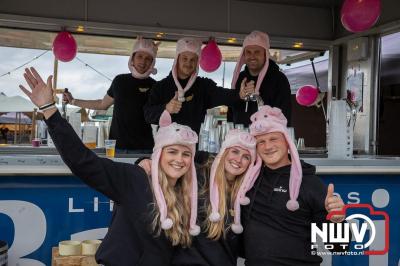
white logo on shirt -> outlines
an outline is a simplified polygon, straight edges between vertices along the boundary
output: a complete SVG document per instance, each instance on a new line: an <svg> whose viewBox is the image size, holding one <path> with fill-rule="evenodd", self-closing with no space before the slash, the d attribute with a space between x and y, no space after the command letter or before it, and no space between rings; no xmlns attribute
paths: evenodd
<svg viewBox="0 0 400 266"><path fill-rule="evenodd" d="M286 193L287 191L287 189L283 189L281 185L279 188L274 188L274 192L281 192Z"/></svg>

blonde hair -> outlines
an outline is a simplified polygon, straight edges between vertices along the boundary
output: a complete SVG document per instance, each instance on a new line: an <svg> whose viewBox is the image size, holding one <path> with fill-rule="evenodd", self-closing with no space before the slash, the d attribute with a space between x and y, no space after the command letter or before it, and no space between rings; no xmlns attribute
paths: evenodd
<svg viewBox="0 0 400 266"><path fill-rule="evenodd" d="M215 222L211 222L208 218L211 213L211 206L208 198L207 214L207 218L205 222L207 232L207 237L214 240L218 240L221 236L225 236L225 225L227 218L227 214L230 215L230 210L228 209L233 209L235 200L240 187L243 181L245 174L247 170L241 175L236 177L232 185L227 182L225 175L225 159L227 155L228 151L227 149L222 156L216 170L215 177L215 181L218 185L219 203L218 210L221 217L219 221ZM209 190L209 184L205 189ZM228 229L231 225L229 223Z"/></svg>
<svg viewBox="0 0 400 266"><path fill-rule="evenodd" d="M159 165L159 174L158 179L166 202L167 208L168 216L173 222L172 228L163 231L167 238L171 241L173 246L180 245L184 247L188 247L191 245L192 239L189 233L191 206L191 188L190 183L192 179L190 168L186 174L178 179L174 187L170 186L166 175ZM152 228L156 235L160 235L161 231L160 219L160 215L157 204L154 204L153 214L154 216L152 224Z"/></svg>

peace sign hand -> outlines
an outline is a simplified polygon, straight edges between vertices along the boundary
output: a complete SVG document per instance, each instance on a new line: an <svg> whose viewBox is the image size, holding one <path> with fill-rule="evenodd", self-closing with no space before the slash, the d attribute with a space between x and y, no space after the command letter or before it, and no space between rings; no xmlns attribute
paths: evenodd
<svg viewBox="0 0 400 266"><path fill-rule="evenodd" d="M30 69L26 68L25 70L24 77L29 86L31 90L26 89L23 85L19 85L20 89L28 96L35 105L39 107L53 102L52 76L47 77L47 85L43 80L36 70L32 66Z"/></svg>

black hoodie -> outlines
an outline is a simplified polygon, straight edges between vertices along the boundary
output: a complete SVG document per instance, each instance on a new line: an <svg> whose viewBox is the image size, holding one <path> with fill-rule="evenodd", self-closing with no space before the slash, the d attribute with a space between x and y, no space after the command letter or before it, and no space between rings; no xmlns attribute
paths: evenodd
<svg viewBox="0 0 400 266"><path fill-rule="evenodd" d="M186 101L182 103L182 107L179 113L171 115L172 121L184 125L188 126L198 134L200 130L200 126L203 121L207 109L222 105L231 105L240 100L238 91L234 90L226 89L217 86L215 82L210 79L201 77L197 77L195 81L189 90L185 94ZM171 72L167 77L155 84L152 88L147 102L144 108L145 119L149 123L158 125L161 114L165 109L166 105L174 96L177 89ZM179 80L183 88L187 84L188 79L184 80Z"/></svg>
<svg viewBox="0 0 400 266"><path fill-rule="evenodd" d="M246 265L254 266L275 265L279 261L280 265L319 265L322 260L319 256L311 255L311 222L319 223L326 222L326 218L327 212L324 205L327 192L327 188L319 177L315 176L315 167L306 163L302 162L303 176L298 198L300 208L294 212L290 211L286 208L286 204L289 199L289 189L290 165L282 167L278 169L272 170L265 166L261 172L253 187L247 194L251 200L251 203L243 209L244 231L244 244L246 261Z"/></svg>
<svg viewBox="0 0 400 266"><path fill-rule="evenodd" d="M135 265L150 266L169 265L174 249L171 243L162 232L159 236L155 236L150 227L152 220L151 213L154 200L148 177L142 168L131 164L114 162L106 158L101 158L85 147L68 122L57 112L45 121L55 145L63 160L73 173L89 186L104 194L115 202L117 210L113 214L112 222L106 235L96 254L96 261L106 266L130 266Z"/></svg>
<svg viewBox="0 0 400 266"><path fill-rule="evenodd" d="M269 67L260 87L259 91L260 95L263 100L265 105L269 105L273 107L277 107L281 109L288 121L288 126L290 126L291 116L291 91L289 82L285 74L280 71L278 65L273 61L269 59ZM258 110L256 102L248 102L248 109L246 113L245 110L246 103L242 101L238 101L233 105L229 106L228 117L228 121L232 121L236 124L244 124L247 128L251 122L249 117ZM257 83L258 76L252 76L248 70L247 65L244 70L239 75L235 88L239 92L242 80L246 77L248 82L252 80Z"/></svg>

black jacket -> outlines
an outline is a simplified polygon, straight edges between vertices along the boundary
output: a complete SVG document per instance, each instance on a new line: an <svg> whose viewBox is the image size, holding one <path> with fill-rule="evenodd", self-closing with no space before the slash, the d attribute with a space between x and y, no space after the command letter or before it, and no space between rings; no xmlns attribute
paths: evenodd
<svg viewBox="0 0 400 266"><path fill-rule="evenodd" d="M114 78L107 94L114 99L114 106L109 139L116 139L116 148L123 149L129 149L150 150L153 148L154 144L151 125L144 120L143 107L148 98L149 92L155 81L153 78L137 79L130 74L120 74Z"/></svg>
<svg viewBox="0 0 400 266"><path fill-rule="evenodd" d="M269 67L260 87L259 93L264 102L264 104L280 108L288 121L288 126L290 126L291 116L291 91L289 82L285 74L280 71L278 65L273 61L269 59ZM240 101L229 107L228 116L228 121L232 121L236 124L244 124L247 128L251 122L249 117L258 110L256 102L248 102L248 109L246 113L245 110L246 102ZM242 81L246 76L247 82L252 80L256 83L259 76L252 76L248 70L247 65L244 70L240 73L235 86L236 91L240 91L240 86Z"/></svg>
<svg viewBox="0 0 400 266"><path fill-rule="evenodd" d="M172 265L177 266L236 266L240 241L240 235L235 235L229 228L226 232L225 237L222 237L218 240L213 240L208 238L205 226L206 219L208 219L207 214L207 208L209 193L204 193L199 195L198 208L198 224L202 224L202 230L200 234L193 239L192 247L188 248L184 248L178 247L175 251L172 262ZM209 187L204 183L209 180L202 177L202 175L198 175L198 182L200 187ZM228 224L232 223L232 217L228 216L226 223Z"/></svg>
<svg viewBox="0 0 400 266"><path fill-rule="evenodd" d="M121 266L144 265L148 266L169 265L173 251L173 246L163 233L159 236L154 236L149 227L152 221L151 215L153 195L149 180L143 169L139 166L123 163L114 162L108 159L99 157L83 145L68 122L61 117L60 113L56 112L46 122L55 145L63 160L75 175L88 185L115 201L117 210L113 212L113 219L108 232L96 254L96 261L107 266Z"/></svg>
<svg viewBox="0 0 400 266"><path fill-rule="evenodd" d="M185 94L186 101L182 103L182 107L179 113L171 115L172 121L188 126L197 133L199 133L201 123L203 122L207 109L222 105L231 105L240 100L238 91L226 89L217 86L215 82L210 79L201 77L197 77L196 80L191 87ZM154 85L150 92L149 98L144 108L145 119L148 123L155 124L159 124L159 119L167 104L174 96L177 89L171 73L168 76ZM183 87L187 84L188 80L189 79L180 81Z"/></svg>
<svg viewBox="0 0 400 266"><path fill-rule="evenodd" d="M255 183L253 187L247 194L251 200L250 205L246 206L243 211L244 229L244 244L246 261L246 265L255 266L274 265L271 261L276 261L285 262L289 265L308 265L319 264L322 260L319 256L311 255L311 222L321 223L326 221L327 212L324 205L327 189L319 177L315 176L315 167L306 163L302 162L303 177L298 199L300 208L294 212L290 211L286 208L286 204L289 199L289 187L290 165L274 170L264 167Z"/></svg>

